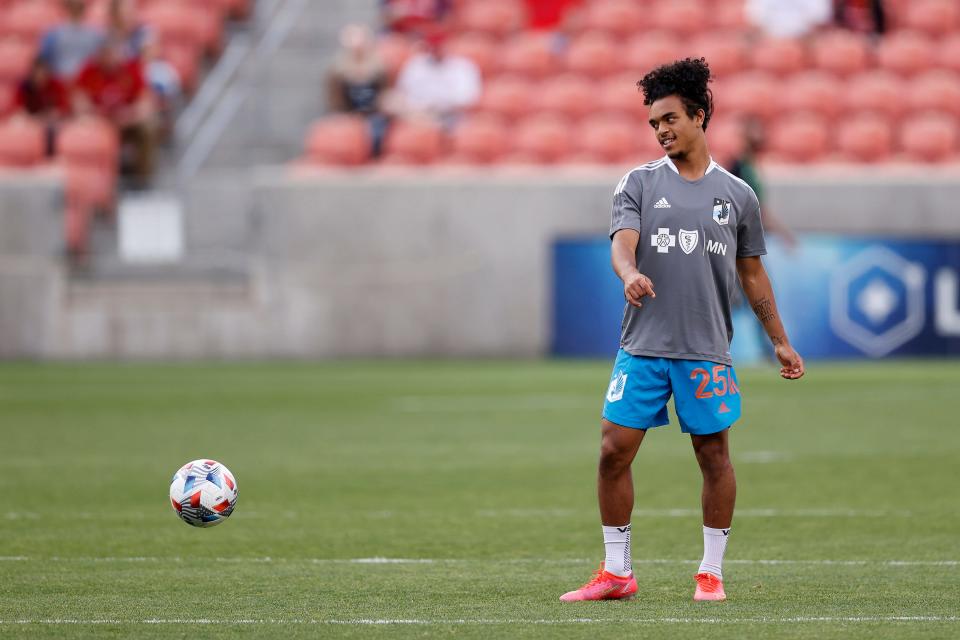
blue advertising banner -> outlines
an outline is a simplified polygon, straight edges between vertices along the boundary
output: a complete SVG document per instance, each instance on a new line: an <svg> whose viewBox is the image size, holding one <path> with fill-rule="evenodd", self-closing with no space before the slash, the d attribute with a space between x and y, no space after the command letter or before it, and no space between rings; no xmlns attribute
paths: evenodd
<svg viewBox="0 0 960 640"><path fill-rule="evenodd" d="M788 333L797 350L806 358L876 358L888 356L929 356L960 355L960 242L806 234L792 250L773 239L768 241L768 254L764 259ZM617 350L623 307L622 286L610 267L609 241L605 236L559 240L554 247L553 354L565 356L612 357ZM767 348L765 335L746 304L734 315L733 359L742 363L757 359Z"/></svg>

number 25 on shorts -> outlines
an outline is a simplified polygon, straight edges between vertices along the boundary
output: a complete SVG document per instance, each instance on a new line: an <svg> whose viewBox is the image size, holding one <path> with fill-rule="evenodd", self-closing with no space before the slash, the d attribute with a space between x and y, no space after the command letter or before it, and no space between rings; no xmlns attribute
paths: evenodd
<svg viewBox="0 0 960 640"><path fill-rule="evenodd" d="M690 372L690 377L693 381L699 379L699 384L694 396L698 399L707 399L716 396L723 396L729 394L733 395L739 393L739 389L733 377L729 375L725 365L717 365L712 368L712 374L703 368L697 368ZM712 388L708 388L712 381L713 385Z"/></svg>

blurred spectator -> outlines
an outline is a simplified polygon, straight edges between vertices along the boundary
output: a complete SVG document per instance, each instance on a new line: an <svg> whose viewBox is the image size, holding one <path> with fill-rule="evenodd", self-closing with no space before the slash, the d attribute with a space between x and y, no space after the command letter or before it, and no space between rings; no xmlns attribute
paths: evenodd
<svg viewBox="0 0 960 640"><path fill-rule="evenodd" d="M746 16L751 23L760 28L768 35L775 38L794 38L803 36L818 26L829 22L832 17L832 0L746 0Z"/></svg>
<svg viewBox="0 0 960 640"><path fill-rule="evenodd" d="M427 32L423 40L427 50L414 56L401 69L397 85L400 102L399 109L407 114L430 116L447 129L452 128L463 111L476 103L481 95L481 74L475 63L466 57L446 54L446 33L436 29Z"/></svg>
<svg viewBox="0 0 960 640"><path fill-rule="evenodd" d="M451 0L381 0L381 12L383 24L386 30L402 33L408 33L428 29L433 25L441 24L451 12Z"/></svg>
<svg viewBox="0 0 960 640"><path fill-rule="evenodd" d="M797 240L791 229L767 207L764 186L756 165L756 156L763 148L765 140L765 135L762 124L758 120L748 119L743 124L743 142L738 156L733 159L729 170L735 176L747 183L754 191L760 203L762 223L766 231L780 236L790 250L796 246Z"/></svg>
<svg viewBox="0 0 960 640"><path fill-rule="evenodd" d="M127 58L141 58L144 48L156 37L147 25L139 21L137 17L135 0L110 0L109 9L108 37L122 41Z"/></svg>
<svg viewBox="0 0 960 640"><path fill-rule="evenodd" d="M49 65L57 77L66 80L71 80L91 56L98 50L105 36L101 30L83 22L86 6L84 0L63 0L68 16L67 22L57 26L45 33L42 38L40 48L40 55Z"/></svg>
<svg viewBox="0 0 960 640"><path fill-rule="evenodd" d="M154 108L140 61L126 59L126 43L122 40L112 38L105 41L97 53L79 73L75 82L75 102L77 113L95 113L107 119L117 127L123 141L133 147L134 155L132 160L133 170L140 186L145 186L152 174L155 136Z"/></svg>
<svg viewBox="0 0 960 640"><path fill-rule="evenodd" d="M366 116L371 130L372 152L375 157L380 155L389 120L383 109L383 96L388 84L388 75L384 64L377 52L373 35L365 25L353 24L343 28L340 35L341 50L328 75L327 84L327 95L330 111L356 113Z"/></svg>
<svg viewBox="0 0 960 640"><path fill-rule="evenodd" d="M583 6L585 0L525 0L527 15L527 25L530 29L539 30L561 30L565 23L575 11Z"/></svg>
<svg viewBox="0 0 960 640"><path fill-rule="evenodd" d="M886 15L883 0L835 0L834 13L835 23L839 26L854 31L862 33L881 35L886 32Z"/></svg>
<svg viewBox="0 0 960 640"><path fill-rule="evenodd" d="M172 130L174 115L179 107L182 99L182 83L178 71L168 62L159 56L159 44L155 38L150 38L145 42L141 51L141 62L147 83L153 94L157 111L160 138L167 138Z"/></svg>
<svg viewBox="0 0 960 640"><path fill-rule="evenodd" d="M71 106L67 88L58 78L54 77L48 65L42 58L38 57L33 62L29 74L18 86L14 99L14 109L25 113L39 120L45 125L47 136L47 156L53 156L55 149L55 139L58 128L71 114Z"/></svg>

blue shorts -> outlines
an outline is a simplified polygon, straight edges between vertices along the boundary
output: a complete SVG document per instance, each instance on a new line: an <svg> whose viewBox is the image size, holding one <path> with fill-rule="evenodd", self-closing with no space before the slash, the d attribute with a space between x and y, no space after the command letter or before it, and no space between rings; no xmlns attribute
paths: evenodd
<svg viewBox="0 0 960 640"><path fill-rule="evenodd" d="M733 367L708 361L638 356L632 355L621 349L615 363L602 414L606 420L622 426L644 430L669 424L667 403L672 394L682 432L699 435L707 435L727 429L741 416L741 395Z"/></svg>

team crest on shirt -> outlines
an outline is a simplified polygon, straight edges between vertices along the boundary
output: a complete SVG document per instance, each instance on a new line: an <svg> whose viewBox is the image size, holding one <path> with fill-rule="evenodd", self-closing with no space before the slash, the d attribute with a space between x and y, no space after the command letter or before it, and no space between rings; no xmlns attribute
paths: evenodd
<svg viewBox="0 0 960 640"><path fill-rule="evenodd" d="M714 197L713 218L718 225L728 225L729 220L732 209L730 202Z"/></svg>
<svg viewBox="0 0 960 640"><path fill-rule="evenodd" d="M684 253L689 255L694 251L698 244L699 236L699 231L697 230L689 231L680 229L678 235L680 247Z"/></svg>

